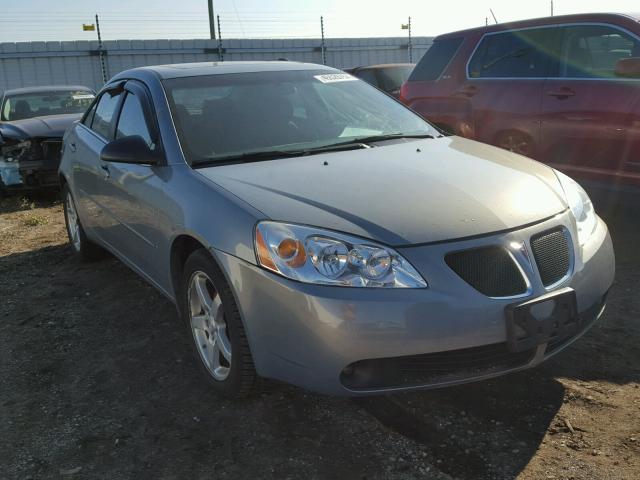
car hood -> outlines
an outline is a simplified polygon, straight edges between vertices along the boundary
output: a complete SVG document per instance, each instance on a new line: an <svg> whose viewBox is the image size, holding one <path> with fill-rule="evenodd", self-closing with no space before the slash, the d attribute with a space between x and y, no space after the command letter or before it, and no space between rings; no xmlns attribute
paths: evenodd
<svg viewBox="0 0 640 480"><path fill-rule="evenodd" d="M565 210L566 204L560 185L552 169L540 163L495 147L457 137L446 137L432 140L405 141L364 149L269 161L197 169L200 173L261 211L270 219L317 226L362 236L394 246L400 246L456 239L510 229L537 222Z"/></svg>
<svg viewBox="0 0 640 480"><path fill-rule="evenodd" d="M37 137L58 137L62 138L66 130L75 122L81 118L82 114L65 114L63 115L54 115L0 123L0 137L8 138L18 140Z"/></svg>

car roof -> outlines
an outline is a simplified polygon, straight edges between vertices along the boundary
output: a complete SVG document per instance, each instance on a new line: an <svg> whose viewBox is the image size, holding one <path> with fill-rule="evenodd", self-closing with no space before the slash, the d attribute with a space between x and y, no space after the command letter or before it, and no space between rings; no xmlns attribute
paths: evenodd
<svg viewBox="0 0 640 480"><path fill-rule="evenodd" d="M544 17L491 25L451 32L437 36L433 41L451 37L467 36L471 34L478 33L476 34L523 28L581 22L596 22L613 23L623 21L640 21L640 14L600 13L589 13L585 14L578 14Z"/></svg>
<svg viewBox="0 0 640 480"><path fill-rule="evenodd" d="M364 66L354 67L353 66L352 70L356 70L379 69L393 68L410 67L415 67L415 63L390 63L386 64L381 64Z"/></svg>
<svg viewBox="0 0 640 480"><path fill-rule="evenodd" d="M93 92L93 89L85 86L77 85L54 85L50 86L26 87L21 88L9 89L3 91L4 96L19 95L21 94L38 93L57 91L84 90L84 91Z"/></svg>
<svg viewBox="0 0 640 480"><path fill-rule="evenodd" d="M128 78L147 72L151 72L161 79L167 79L222 74L248 73L278 71L323 70L330 72L341 72L334 68L322 65L308 63L285 61L225 61L223 62L210 62L175 64L148 66L136 68L122 72L114 77L113 80Z"/></svg>

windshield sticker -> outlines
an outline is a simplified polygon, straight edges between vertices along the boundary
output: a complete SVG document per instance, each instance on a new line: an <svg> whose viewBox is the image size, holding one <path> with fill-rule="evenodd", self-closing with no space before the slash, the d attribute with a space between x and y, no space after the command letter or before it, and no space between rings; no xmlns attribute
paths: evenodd
<svg viewBox="0 0 640 480"><path fill-rule="evenodd" d="M347 81L354 81L358 79L349 74L345 73L339 73L337 74L326 74L313 76L318 80L323 83L331 83Z"/></svg>
<svg viewBox="0 0 640 480"><path fill-rule="evenodd" d="M91 100L95 97L94 96L93 94L86 93L88 94L74 94L70 97L74 100Z"/></svg>

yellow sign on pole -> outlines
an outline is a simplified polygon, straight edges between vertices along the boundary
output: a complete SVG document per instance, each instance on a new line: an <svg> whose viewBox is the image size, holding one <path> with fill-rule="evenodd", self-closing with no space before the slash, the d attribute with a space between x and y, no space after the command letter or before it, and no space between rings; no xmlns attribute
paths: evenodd
<svg viewBox="0 0 640 480"><path fill-rule="evenodd" d="M83 24L82 29L83 27L83 31L95 31L95 25L93 24Z"/></svg>
<svg viewBox="0 0 640 480"><path fill-rule="evenodd" d="M409 29L409 25L407 24L401 24L401 29L405 30Z"/></svg>

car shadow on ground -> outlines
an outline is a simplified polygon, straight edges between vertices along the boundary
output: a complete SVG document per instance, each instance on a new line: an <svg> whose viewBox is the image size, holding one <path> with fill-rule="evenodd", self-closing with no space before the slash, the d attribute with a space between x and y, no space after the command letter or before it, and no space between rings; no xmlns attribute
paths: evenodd
<svg viewBox="0 0 640 480"><path fill-rule="evenodd" d="M0 289L4 293L0 311L1 384L13 386L0 392L0 403L10 421L0 426L0 436L15 448L0 454L0 465L9 465L7 477L48 477L61 469L81 466L88 477L133 478L137 477L196 478L215 470L221 478L410 478L430 472L431 478L449 475L460 479L515 478L532 459L549 429L569 429L557 415L568 393L559 379L602 380L622 384L637 380L638 327L633 314L638 300L627 290L628 282L614 286L608 313L583 339L538 369L484 382L441 390L349 400L318 395L278 384L256 398L234 403L214 396L196 367L187 329L179 323L172 304L111 256L94 263L80 264L65 245L0 257ZM621 255L619 273L639 285L634 260Z"/></svg>

